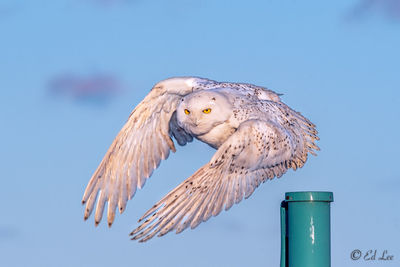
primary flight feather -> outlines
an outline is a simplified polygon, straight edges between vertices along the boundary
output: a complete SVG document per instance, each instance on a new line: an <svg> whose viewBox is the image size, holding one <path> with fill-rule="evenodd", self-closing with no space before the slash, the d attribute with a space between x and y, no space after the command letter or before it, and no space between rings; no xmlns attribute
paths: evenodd
<svg viewBox="0 0 400 267"><path fill-rule="evenodd" d="M133 240L146 241L156 235L161 236L173 230L178 233L189 227L194 228L211 217L219 214L223 209L227 210L234 204L250 196L259 184L275 177L280 177L290 168L295 170L303 166L307 159L308 153L315 155L315 151L319 149L315 142L318 138L315 125L299 113L291 109L280 100L280 96L271 90L250 84L217 82L209 79L194 77L178 77L164 80L156 84L142 102L134 109L129 118L113 142L88 184L84 193L82 203L86 205L84 217L85 221L95 209L95 226L101 221L106 203L108 226L112 225L117 207L121 214L125 209L128 200L134 196L137 188L142 188L146 180L159 165L161 161L169 156L170 150L176 151L172 136L181 147L195 138L209 145L217 150L212 159L158 202L141 217L141 225L131 233Z"/></svg>

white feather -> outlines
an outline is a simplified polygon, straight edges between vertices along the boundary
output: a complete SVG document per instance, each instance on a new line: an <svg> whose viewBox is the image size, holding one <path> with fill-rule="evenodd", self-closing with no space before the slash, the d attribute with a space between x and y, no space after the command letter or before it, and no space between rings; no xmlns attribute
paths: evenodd
<svg viewBox="0 0 400 267"><path fill-rule="evenodd" d="M318 139L314 124L300 114L281 102L279 95L268 89L250 84L232 83L222 83L206 79L193 77L167 79L156 84L142 102L134 109L125 125L115 139L87 185L82 202L86 204L84 219L88 218L92 212L97 198L95 217L96 226L100 221L107 201L107 216L109 227L113 223L117 205L120 213L124 211L128 200L134 196L137 188L141 188L163 159L168 158L171 149L175 153L174 137L181 146L196 138L218 149L210 161L163 198L144 214L140 220L141 225L131 232L132 238L145 242L157 234L161 236L173 230L179 233L189 227L194 228L211 217L216 216L224 209L228 210L236 203L250 196L259 185L269 179L282 176L289 168L297 169L305 164L309 152L315 156L315 150L320 150L315 143Z"/></svg>

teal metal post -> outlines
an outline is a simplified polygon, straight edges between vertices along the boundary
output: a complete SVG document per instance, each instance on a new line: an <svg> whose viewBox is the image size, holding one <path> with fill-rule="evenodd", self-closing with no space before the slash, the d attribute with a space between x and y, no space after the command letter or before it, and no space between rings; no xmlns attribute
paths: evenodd
<svg viewBox="0 0 400 267"><path fill-rule="evenodd" d="M285 194L285 199L282 203L280 211L281 211L281 267L331 267L330 246L330 202L333 202L333 192L289 192Z"/></svg>

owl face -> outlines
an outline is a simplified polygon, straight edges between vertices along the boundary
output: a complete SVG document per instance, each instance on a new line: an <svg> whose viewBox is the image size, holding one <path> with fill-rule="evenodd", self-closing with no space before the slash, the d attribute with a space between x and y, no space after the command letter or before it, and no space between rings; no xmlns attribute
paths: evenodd
<svg viewBox="0 0 400 267"><path fill-rule="evenodd" d="M177 120L180 127L195 135L201 135L206 133L213 129L214 127L227 121L232 116L232 106L224 95L221 94L212 90L201 91L190 94L181 99L181 101L177 109Z"/></svg>

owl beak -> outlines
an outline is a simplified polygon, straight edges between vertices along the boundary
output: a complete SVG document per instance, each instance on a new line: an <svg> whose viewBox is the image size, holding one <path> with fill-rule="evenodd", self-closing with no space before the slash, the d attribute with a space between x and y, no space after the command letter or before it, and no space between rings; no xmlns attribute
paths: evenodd
<svg viewBox="0 0 400 267"><path fill-rule="evenodd" d="M197 119L195 120L193 120L193 125L197 127L199 123Z"/></svg>

